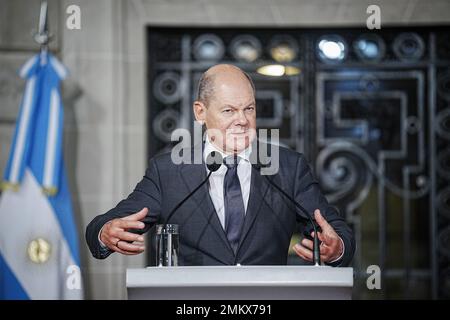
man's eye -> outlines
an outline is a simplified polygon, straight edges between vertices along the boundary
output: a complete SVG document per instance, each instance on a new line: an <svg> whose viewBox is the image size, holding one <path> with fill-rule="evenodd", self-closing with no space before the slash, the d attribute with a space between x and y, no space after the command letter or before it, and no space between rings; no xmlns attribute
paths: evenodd
<svg viewBox="0 0 450 320"><path fill-rule="evenodd" d="M248 111L252 111L256 108L252 107L249 107L245 109Z"/></svg>
<svg viewBox="0 0 450 320"><path fill-rule="evenodd" d="M232 111L232 109L224 109L223 112L226 113L231 113Z"/></svg>

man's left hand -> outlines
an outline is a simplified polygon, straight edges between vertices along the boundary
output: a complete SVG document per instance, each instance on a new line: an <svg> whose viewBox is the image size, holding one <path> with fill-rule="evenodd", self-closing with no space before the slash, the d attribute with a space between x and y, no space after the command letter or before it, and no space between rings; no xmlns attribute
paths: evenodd
<svg viewBox="0 0 450 320"><path fill-rule="evenodd" d="M320 248L321 262L333 262L339 258L343 252L343 243L341 239L330 224L325 220L321 214L319 209L316 209L314 213L315 220L321 228L323 232L318 232L318 237L321 242ZM303 259L309 261L313 261L313 241L305 238L300 242L293 246L293 250ZM314 239L314 231L310 234Z"/></svg>

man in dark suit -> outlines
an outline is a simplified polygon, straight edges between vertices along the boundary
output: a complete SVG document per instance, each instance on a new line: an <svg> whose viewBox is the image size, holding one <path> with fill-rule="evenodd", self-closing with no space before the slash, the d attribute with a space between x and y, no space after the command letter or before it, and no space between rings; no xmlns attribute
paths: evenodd
<svg viewBox="0 0 450 320"><path fill-rule="evenodd" d="M250 163L252 153L257 148L255 90L251 78L239 68L229 65L217 65L206 71L199 82L198 98L193 107L196 120L205 125L207 132L204 143L182 151L192 155L200 149L203 162L195 164L175 164L170 152L151 159L144 177L129 196L108 212L93 219L86 231L87 242L94 257L102 259L114 252L130 255L138 254L144 251L142 234L150 229L154 224L166 222L167 215L182 199L205 179L208 172L205 162L206 156L212 151L219 152L225 160L223 165L211 175L208 183L201 188L172 216L170 223L179 225L180 242L179 251L179 265L271 265L286 264L292 234L297 230L297 223L306 221L305 216L283 197ZM321 241L320 251L322 262L334 266L346 266L350 264L356 246L352 232L345 221L323 196L303 155L285 148L279 147L279 171L270 178L312 214L321 229L318 236ZM292 248L303 260L312 261L313 242L306 237ZM312 226L306 223L307 234L311 234Z"/></svg>

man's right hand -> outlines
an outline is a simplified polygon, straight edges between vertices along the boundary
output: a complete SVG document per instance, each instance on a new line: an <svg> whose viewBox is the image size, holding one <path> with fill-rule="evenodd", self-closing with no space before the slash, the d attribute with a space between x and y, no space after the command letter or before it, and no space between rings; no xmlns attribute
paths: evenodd
<svg viewBox="0 0 450 320"><path fill-rule="evenodd" d="M142 253L145 249L144 242L144 236L136 234L126 231L129 229L143 229L145 225L141 220L145 218L148 212L148 208L143 208L142 210L126 217L114 219L105 224L101 231L100 240L111 250L127 255L134 255Z"/></svg>

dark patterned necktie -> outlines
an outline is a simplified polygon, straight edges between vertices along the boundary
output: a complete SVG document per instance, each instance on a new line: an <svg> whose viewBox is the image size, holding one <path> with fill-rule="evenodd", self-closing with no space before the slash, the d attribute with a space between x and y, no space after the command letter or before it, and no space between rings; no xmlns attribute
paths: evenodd
<svg viewBox="0 0 450 320"><path fill-rule="evenodd" d="M229 242L235 254L236 253L240 238L244 219L245 210L239 178L237 172L238 163L240 158L231 156L224 159L224 163L228 169L224 179L224 198L225 220L225 231Z"/></svg>

